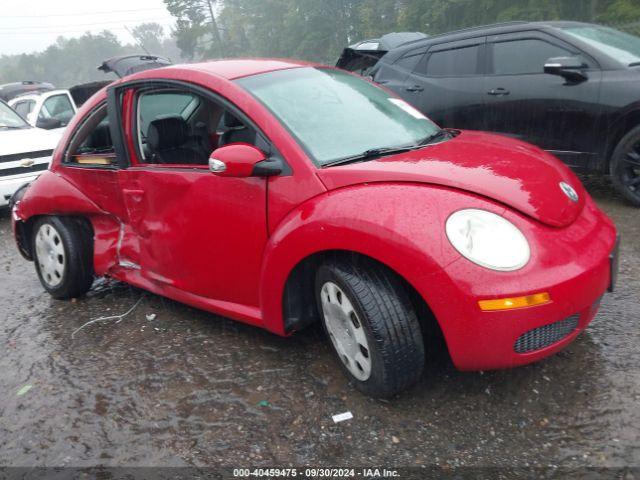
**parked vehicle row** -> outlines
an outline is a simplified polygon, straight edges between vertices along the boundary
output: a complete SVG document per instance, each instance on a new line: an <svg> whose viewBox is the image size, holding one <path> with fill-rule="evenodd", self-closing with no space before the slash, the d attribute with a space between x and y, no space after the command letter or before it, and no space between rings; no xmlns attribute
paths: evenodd
<svg viewBox="0 0 640 480"><path fill-rule="evenodd" d="M229 60L146 71L122 78L89 99L69 124L48 171L14 196L13 227L20 253L33 262L41 284L54 298L69 299L89 291L96 275L111 277L176 300L287 336L315 322L321 322L340 365L358 390L377 397L391 396L417 381L425 365L425 336L442 334L455 365L464 371L514 367L547 357L569 344L595 317L603 295L616 284L618 241L614 224L600 211L571 170L547 152L527 143L493 134L440 128L405 100L363 78L338 69L292 61L270 60Z"/></svg>
<svg viewBox="0 0 640 480"><path fill-rule="evenodd" d="M32 127L19 115L4 102L0 99L0 207L8 205L10 198L20 186L35 179L43 171L48 167L52 153L60 138L61 132L52 132Z"/></svg>
<svg viewBox="0 0 640 480"><path fill-rule="evenodd" d="M374 81L392 90L440 125L447 127L497 132L538 145L561 159L574 169L611 175L614 184L623 196L634 205L640 206L640 38L607 27L577 22L512 22L474 28L406 42L391 49L378 60L361 44L346 49L337 65L356 71L364 70Z"/></svg>
<svg viewBox="0 0 640 480"><path fill-rule="evenodd" d="M77 110L74 100L68 90L54 90L36 94L22 95L9 101L8 104L31 125L46 130L60 130L65 128Z"/></svg>
<svg viewBox="0 0 640 480"><path fill-rule="evenodd" d="M16 82L0 85L0 100L6 102L7 102L20 95L40 93L53 90L55 89L54 85L45 82L29 81L22 81L20 82Z"/></svg>
<svg viewBox="0 0 640 480"><path fill-rule="evenodd" d="M11 197L18 188L35 179L42 171L47 169L52 153L67 126L81 105L97 92L108 85L111 81L101 81L82 84L72 87L68 90L55 89L52 83L30 81L25 81L0 85L0 207L7 205ZM117 56L104 61L98 68L105 73L113 73L119 77L139 71L170 65L170 61L163 57L145 54Z"/></svg>

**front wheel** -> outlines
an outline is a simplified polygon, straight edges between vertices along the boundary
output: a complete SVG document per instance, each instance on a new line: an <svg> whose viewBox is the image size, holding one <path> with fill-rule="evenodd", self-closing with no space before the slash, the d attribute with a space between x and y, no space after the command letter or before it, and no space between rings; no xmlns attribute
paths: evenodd
<svg viewBox="0 0 640 480"><path fill-rule="evenodd" d="M57 299L67 299L81 296L89 290L93 282L94 276L93 272L92 245L91 237L85 226L78 219L72 218L50 216L40 218L35 222L33 230L32 248L36 270L40 281L43 286L51 296Z"/></svg>
<svg viewBox="0 0 640 480"><path fill-rule="evenodd" d="M353 263L341 262L336 260L323 264L316 274L316 297L324 328L343 370L359 390L368 395L382 398L391 396L403 390L418 380L423 371L425 359L423 338L417 317L407 294L399 280L382 266L370 261L364 260Z"/></svg>
<svg viewBox="0 0 640 480"><path fill-rule="evenodd" d="M624 136L614 151L611 160L611 171L613 184L620 193L634 206L640 207L640 125Z"/></svg>

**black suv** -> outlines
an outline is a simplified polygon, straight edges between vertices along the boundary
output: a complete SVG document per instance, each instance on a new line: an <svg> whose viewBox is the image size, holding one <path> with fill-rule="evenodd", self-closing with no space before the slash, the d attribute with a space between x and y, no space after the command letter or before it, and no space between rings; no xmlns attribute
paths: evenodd
<svg viewBox="0 0 640 480"><path fill-rule="evenodd" d="M607 27L577 22L512 22L463 30L404 43L388 51L367 73L375 81L393 90L442 126L498 132L531 142L551 152L576 170L611 174L615 186L633 205L640 206L640 38ZM345 66L345 55L357 55L357 49L346 49L337 66Z"/></svg>

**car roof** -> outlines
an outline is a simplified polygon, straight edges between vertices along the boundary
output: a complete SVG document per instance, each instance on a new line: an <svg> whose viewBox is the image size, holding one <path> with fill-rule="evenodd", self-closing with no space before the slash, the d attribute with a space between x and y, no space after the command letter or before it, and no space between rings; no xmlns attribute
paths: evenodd
<svg viewBox="0 0 640 480"><path fill-rule="evenodd" d="M18 96L12 99L9 103L15 103L19 101L30 100L35 101L42 98L49 98L49 97L61 94L67 94L69 90L61 89L51 90L43 92L35 93L26 93Z"/></svg>
<svg viewBox="0 0 640 480"><path fill-rule="evenodd" d="M19 102L24 101L36 101L40 96L36 94L23 94L13 98L7 102L10 105L14 105Z"/></svg>
<svg viewBox="0 0 640 480"><path fill-rule="evenodd" d="M534 22L524 21L513 21L473 27L472 27L431 36L424 39L418 40L404 44L392 50L381 59L385 63L392 63L403 55L408 51L445 42L451 42L468 39L481 36L487 36L514 33L530 30L540 30L559 29L569 27L587 26L592 24L582 22L570 21L538 21Z"/></svg>
<svg viewBox="0 0 640 480"><path fill-rule="evenodd" d="M198 71L221 77L227 80L233 80L250 76L282 70L320 65L315 63L285 59L259 59L249 58L245 59L221 60L189 64L183 64L165 67L158 69L145 71L126 77L124 80L140 78L146 78L154 76L163 70Z"/></svg>
<svg viewBox="0 0 640 480"><path fill-rule="evenodd" d="M0 85L0 98L6 101L26 93L32 93L40 91L53 90L55 87L50 83L34 81L24 81L20 82L14 82Z"/></svg>
<svg viewBox="0 0 640 480"><path fill-rule="evenodd" d="M515 32L532 29L551 28L564 28L574 26L581 26L592 25L587 23L574 21L538 21L534 22L524 21L511 21L467 28L431 36L424 39L411 42L411 46L422 45L427 45L445 40L449 40L453 41L472 37L488 35L498 35L498 34ZM403 48L407 45L403 45L398 48Z"/></svg>

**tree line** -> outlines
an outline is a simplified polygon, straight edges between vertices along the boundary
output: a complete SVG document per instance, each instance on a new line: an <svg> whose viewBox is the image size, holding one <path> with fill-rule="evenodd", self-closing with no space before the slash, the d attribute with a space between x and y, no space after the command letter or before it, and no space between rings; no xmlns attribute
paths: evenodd
<svg viewBox="0 0 640 480"><path fill-rule="evenodd" d="M106 75L96 69L105 60L113 56L131 53L144 53L144 49L154 53L180 60L181 53L172 37L165 34L163 27L155 23L144 23L133 29L131 33L136 43L123 44L113 32L103 31L94 33L88 32L77 38L59 37L56 42L40 52L25 54L0 56L0 84L26 80L44 81L49 82L60 88L66 88L89 81L115 79L114 74Z"/></svg>
<svg viewBox="0 0 640 480"><path fill-rule="evenodd" d="M106 31L86 34L78 38L60 38L44 51L31 54L0 56L0 83L23 80L49 81L61 87L106 78L95 67L105 59L115 55L141 51L143 47L150 52L168 56L175 62L234 57L287 57L333 64L344 47L361 39L374 38L392 31L420 31L431 35L476 25L515 20L576 20L610 25L640 35L640 2L636 0L164 0L166 7L175 20L175 26L168 33L159 25L152 23L143 24L132 30L136 43L122 44L113 33Z"/></svg>
<svg viewBox="0 0 640 480"><path fill-rule="evenodd" d="M515 20L576 20L617 26L634 33L640 33L640 2L636 0L217 0L164 0L171 14L177 18L177 27L174 34L183 53L188 58L208 58L246 56L265 56L290 57L333 63L344 46L359 40L376 37L392 31L420 31L431 35L472 26Z"/></svg>

